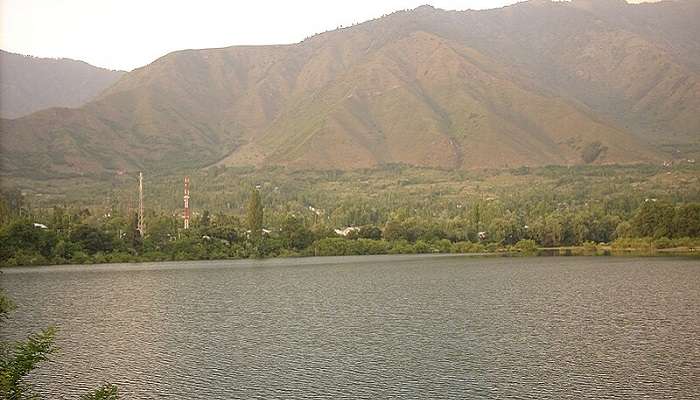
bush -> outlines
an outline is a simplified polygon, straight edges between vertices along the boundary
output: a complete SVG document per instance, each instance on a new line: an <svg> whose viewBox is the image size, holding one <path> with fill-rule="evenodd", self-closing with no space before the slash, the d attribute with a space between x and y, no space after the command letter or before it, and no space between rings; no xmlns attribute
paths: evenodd
<svg viewBox="0 0 700 400"><path fill-rule="evenodd" d="M380 228L376 226L371 225L367 225L360 228L359 232L357 232L357 237L365 239L371 239L377 241L382 238L382 232Z"/></svg>
<svg viewBox="0 0 700 400"><path fill-rule="evenodd" d="M90 256L85 253L85 252L81 251L77 251L73 253L71 257L72 263L77 264L85 264L90 262L91 260Z"/></svg>
<svg viewBox="0 0 700 400"><path fill-rule="evenodd" d="M112 251L114 247L113 238L106 232L96 227L88 225L80 225L71 232L70 239L73 243L78 243L90 254L94 254L98 252L108 252Z"/></svg>
<svg viewBox="0 0 700 400"><path fill-rule="evenodd" d="M466 241L462 241L453 244L454 252L459 253L481 253L485 251L485 249L483 245L479 243L475 243Z"/></svg>
<svg viewBox="0 0 700 400"><path fill-rule="evenodd" d="M516 243L514 247L516 250L522 253L527 254L532 254L537 252L538 248L537 244L534 240L528 239L522 239Z"/></svg>
<svg viewBox="0 0 700 400"><path fill-rule="evenodd" d="M642 250L649 250L652 246L652 239L647 237L648 238L619 238L612 243L612 248L615 249Z"/></svg>
<svg viewBox="0 0 700 400"><path fill-rule="evenodd" d="M593 253L597 252L597 246L595 242L589 241L587 241L583 243L583 250L588 253Z"/></svg>
<svg viewBox="0 0 700 400"><path fill-rule="evenodd" d="M117 252L113 253L108 254L108 262L115 263L129 263L134 261L134 257L130 254L125 252Z"/></svg>
<svg viewBox="0 0 700 400"><path fill-rule="evenodd" d="M347 254L349 240L342 238L325 238L316 241L312 245L315 254L319 256L334 256L343 255Z"/></svg>
<svg viewBox="0 0 700 400"><path fill-rule="evenodd" d="M389 254L411 254L415 253L414 247L406 240L397 240L391 244L391 248L388 250Z"/></svg>
<svg viewBox="0 0 700 400"><path fill-rule="evenodd" d="M700 247L700 238L681 237L683 238L674 239L672 242L673 242L673 246L671 247L684 247L693 248Z"/></svg>
<svg viewBox="0 0 700 400"><path fill-rule="evenodd" d="M143 261L151 262L162 261L168 260L169 257L165 254L159 251L151 251L143 254L140 258Z"/></svg>
<svg viewBox="0 0 700 400"><path fill-rule="evenodd" d="M390 247L389 243L383 240L367 239L358 239L356 243L362 248L361 254L375 255L380 254L385 254L389 252Z"/></svg>
<svg viewBox="0 0 700 400"><path fill-rule="evenodd" d="M670 239L665 237L660 237L662 238L655 239L654 242L654 247L657 249L666 249L674 247L674 243Z"/></svg>
<svg viewBox="0 0 700 400"><path fill-rule="evenodd" d="M279 255L278 253L278 257L284 258L288 258L297 257L301 256L301 253L294 251L286 249L281 249Z"/></svg>
<svg viewBox="0 0 700 400"><path fill-rule="evenodd" d="M423 254L428 253L432 253L433 251L432 247L425 242L421 240L418 240L413 246L414 253Z"/></svg>

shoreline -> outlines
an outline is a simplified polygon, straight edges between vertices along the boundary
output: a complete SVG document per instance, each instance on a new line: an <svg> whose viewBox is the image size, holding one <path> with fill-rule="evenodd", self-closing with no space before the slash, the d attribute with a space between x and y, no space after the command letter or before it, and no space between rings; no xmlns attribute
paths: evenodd
<svg viewBox="0 0 700 400"><path fill-rule="evenodd" d="M629 248L615 249L610 246L600 247L594 250L587 249L583 246L564 246L560 247L539 247L536 252L502 251L470 253L429 253L381 254L333 255L301 255L266 257L258 258L251 257L245 258L194 259L174 260L170 259L156 260L133 260L122 262L96 262L31 265L16 265L0 266L0 271L24 268L28 269L39 268L50 268L70 266L87 266L98 265L102 266L119 265L141 265L163 263L208 262L216 263L230 261L239 262L248 261L252 262L259 261L277 261L293 259L316 259L320 261L326 259L347 259L374 256L413 259L422 258L445 257L496 258L501 257L514 258L518 257L527 258L572 257L616 257L655 258L659 257L674 258L700 258L700 251L695 248L647 249Z"/></svg>

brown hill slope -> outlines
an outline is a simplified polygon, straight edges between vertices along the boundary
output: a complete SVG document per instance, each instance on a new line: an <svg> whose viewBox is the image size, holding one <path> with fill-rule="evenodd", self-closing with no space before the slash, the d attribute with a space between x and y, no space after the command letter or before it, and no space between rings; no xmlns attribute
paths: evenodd
<svg viewBox="0 0 700 400"><path fill-rule="evenodd" d="M460 46L428 33L419 31L383 46L368 59L278 117L267 131L223 160L222 164L280 164L306 168L346 168L369 167L387 163L397 163L448 168L504 167L518 165L573 164L588 162L630 162L655 159L653 153L640 146L631 136L594 119L582 109L555 96L538 93L524 83L513 80L513 73L472 49Z"/></svg>
<svg viewBox="0 0 700 400"><path fill-rule="evenodd" d="M697 3L657 4L661 18L654 20L652 11L635 18L637 7L610 0L599 0L592 9L581 0L569 4L538 0L496 10L459 12L438 10L426 6L316 36L298 44L278 46L249 46L175 52L128 74L96 100L79 109L53 109L12 121L2 120L0 143L2 173L18 175L47 175L112 171L118 169L191 167L211 165L285 165L297 168L361 168L395 162L447 168L472 168L552 164L658 162L660 155L646 144L697 141L700 121L692 112L700 107L694 47L682 34L684 28L671 27L672 16L698 9ZM645 21L657 20L658 38L651 37ZM618 24L614 13L631 16ZM678 48L688 52L689 56L680 58Z"/></svg>
<svg viewBox="0 0 700 400"><path fill-rule="evenodd" d="M0 118L16 118L50 107L79 107L96 97L99 93L119 79L125 73L122 71L114 71L96 67L81 61L66 59L58 59L42 58L20 55L0 50Z"/></svg>

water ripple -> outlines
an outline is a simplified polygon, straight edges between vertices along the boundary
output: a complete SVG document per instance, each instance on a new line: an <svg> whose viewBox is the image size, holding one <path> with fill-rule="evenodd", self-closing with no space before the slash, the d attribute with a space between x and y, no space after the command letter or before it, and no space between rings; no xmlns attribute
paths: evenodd
<svg viewBox="0 0 700 400"><path fill-rule="evenodd" d="M407 257L403 256L161 264L20 269L6 270L0 284L21 306L0 335L11 340L50 324L60 327L58 343L63 352L33 375L37 389L51 399L71 399L104 381L118 383L124 399L335 399L420 398L443 399L481 398L538 399L695 399L700 398L700 264L696 260L589 258L476 259L457 257Z"/></svg>

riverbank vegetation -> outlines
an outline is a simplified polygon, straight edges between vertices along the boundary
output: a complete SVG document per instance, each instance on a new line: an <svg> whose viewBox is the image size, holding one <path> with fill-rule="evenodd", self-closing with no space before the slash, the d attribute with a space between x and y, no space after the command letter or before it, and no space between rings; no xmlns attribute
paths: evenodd
<svg viewBox="0 0 700 400"><path fill-rule="evenodd" d="M0 264L4 266L54 264L219 259L257 257L381 254L511 252L534 255L544 248L575 248L572 253L599 254L626 252L692 251L700 245L700 197L697 167L609 166L520 168L508 171L452 172L392 166L379 170L350 172L296 172L269 170L216 169L192 173L192 228L183 230L181 214L181 181L171 177L154 177L146 183L145 237L137 233L133 182L116 180L100 194L95 192L100 184L77 188L85 195L79 200L49 192L39 193L22 187L4 188L0 209Z"/></svg>

